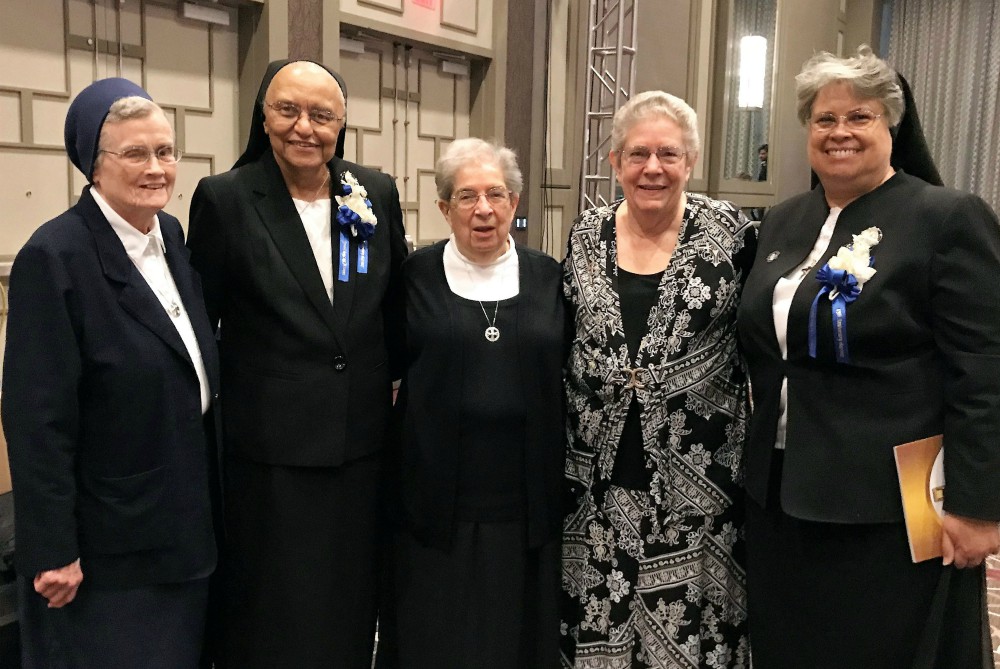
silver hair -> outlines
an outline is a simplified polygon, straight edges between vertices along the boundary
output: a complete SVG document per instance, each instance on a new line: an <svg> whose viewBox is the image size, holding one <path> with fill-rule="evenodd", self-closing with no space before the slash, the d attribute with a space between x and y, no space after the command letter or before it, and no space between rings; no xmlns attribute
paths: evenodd
<svg viewBox="0 0 1000 669"><path fill-rule="evenodd" d="M166 119L166 114L158 104L146 98L139 96L128 96L117 100L112 104L102 125L98 147L103 147L105 138L105 129L111 125L131 120L148 118L159 111ZM99 151L94 164L95 169L102 163L104 154Z"/></svg>
<svg viewBox="0 0 1000 669"><path fill-rule="evenodd" d="M146 118L157 111L163 111L154 101L140 96L129 96L117 100L112 104L104 121L104 125L113 124L123 122L128 120Z"/></svg>
<svg viewBox="0 0 1000 669"><path fill-rule="evenodd" d="M840 58L828 52L818 52L804 63L802 70L796 77L797 116L803 125L807 124L812 115L812 106L819 92L827 85L842 82L850 85L858 98L876 100L884 106L887 124L891 127L899 123L905 110L905 102L896 72L883 60L876 56L868 45L864 44L858 47L856 55L849 58Z"/></svg>
<svg viewBox="0 0 1000 669"><path fill-rule="evenodd" d="M639 122L653 116L667 117L681 128L685 144L684 150L688 152L690 158L700 155L700 139L696 112L681 98L659 90L640 92L614 113L612 129L612 151L622 151L627 133Z"/></svg>
<svg viewBox="0 0 1000 669"><path fill-rule="evenodd" d="M517 195L521 192L523 185L522 174L518 166L515 152L507 147L475 137L454 140L436 162L435 181L438 197L442 200L449 200L453 194L455 176L459 169L471 164L497 165L503 174L506 188Z"/></svg>

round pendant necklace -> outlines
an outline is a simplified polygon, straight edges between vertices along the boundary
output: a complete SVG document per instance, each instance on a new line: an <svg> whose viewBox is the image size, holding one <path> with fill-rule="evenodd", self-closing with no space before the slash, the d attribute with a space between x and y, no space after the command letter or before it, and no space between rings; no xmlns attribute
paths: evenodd
<svg viewBox="0 0 1000 669"><path fill-rule="evenodd" d="M500 337L500 330L496 325L499 303L499 299L496 303L492 320L490 319L483 303L481 300L477 300L482 310L488 326L484 331L484 335L487 341L492 342L496 342ZM461 258L467 276L471 286L475 283L472 276L472 273L469 268L470 264L465 258Z"/></svg>
<svg viewBox="0 0 1000 669"><path fill-rule="evenodd" d="M490 342L496 342L500 337L500 330L495 325L498 311L499 301L496 302L494 314L492 321L491 321L483 304L482 301L478 301L487 321L488 327L485 329L484 334L485 338Z"/></svg>

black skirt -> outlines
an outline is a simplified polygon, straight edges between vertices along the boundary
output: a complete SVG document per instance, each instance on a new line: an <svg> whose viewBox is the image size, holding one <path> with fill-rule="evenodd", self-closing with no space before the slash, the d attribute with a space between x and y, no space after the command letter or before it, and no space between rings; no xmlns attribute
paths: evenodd
<svg viewBox="0 0 1000 669"><path fill-rule="evenodd" d="M559 588L559 542L558 537L536 549L527 548L525 522L458 522L450 551L423 545L407 532L396 534L394 557L393 636L397 662L383 663L381 656L379 667L393 665L408 669L534 669L558 666L559 619L557 608Z"/></svg>
<svg viewBox="0 0 1000 669"><path fill-rule="evenodd" d="M850 667L869 669L983 669L991 666L985 598L985 573L982 567L962 570L942 566L940 558L912 564L903 523L845 525L804 521L787 515L775 504L766 509L748 499L746 529L747 533L749 620L754 669L843 669Z"/></svg>

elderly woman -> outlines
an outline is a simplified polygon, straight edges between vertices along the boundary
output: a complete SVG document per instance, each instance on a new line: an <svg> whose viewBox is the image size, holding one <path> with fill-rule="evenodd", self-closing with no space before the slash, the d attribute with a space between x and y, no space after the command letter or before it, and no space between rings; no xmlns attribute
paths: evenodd
<svg viewBox="0 0 1000 669"><path fill-rule="evenodd" d="M397 188L391 176L343 159L348 107L345 84L336 73L312 61L280 60L268 65L254 107L245 151L230 171L201 179L192 199L189 238L193 266L202 274L210 322L219 329L223 394L226 540L223 587L222 651L227 666L238 669L307 668L370 669L376 625L381 464L389 430L401 315L398 299L398 270L407 251Z"/></svg>
<svg viewBox="0 0 1000 669"><path fill-rule="evenodd" d="M587 668L747 666L748 660L741 490L741 453L748 403L745 374L736 347L735 312L756 247L753 225L731 204L684 191L701 150L695 113L683 100L658 90L635 95L614 117L610 158L625 199L584 212L572 226L564 269L564 285L575 327L566 380L570 441L566 470L574 503L564 525L562 583L565 594L563 665Z"/></svg>
<svg viewBox="0 0 1000 669"><path fill-rule="evenodd" d="M561 378L564 359L564 312L558 263L540 252L516 246L509 232L523 182L513 151L473 137L453 142L438 162L435 176L440 208L452 231L450 238L413 254L403 264L403 287L406 304L406 365L396 408L401 426L400 452L397 456L403 525L396 537L394 554L395 596L391 612L398 624L399 666L407 669L552 667L558 662L558 554L564 450Z"/></svg>
<svg viewBox="0 0 1000 669"><path fill-rule="evenodd" d="M165 114L140 87L124 79L104 79L85 88L69 107L65 132L67 153L89 182L74 207L40 227L17 255L10 276L10 311L4 366L2 415L17 499L15 563L19 577L24 668L75 667L180 669L197 667L202 643L209 576L215 567L216 553L210 499L210 453L215 453L205 422L217 385L217 356L196 273L190 268L179 221L161 211L171 197L180 153Z"/></svg>
<svg viewBox="0 0 1000 669"><path fill-rule="evenodd" d="M820 53L808 61L797 78L798 116L808 130L807 153L820 185L771 209L761 225L758 262L747 284L739 314L740 333L752 377L755 410L749 434L746 472L749 605L754 664L759 669L814 667L984 667L985 614L982 559L1000 547L1000 446L1000 294L993 287L1000 272L1000 236L995 215L978 197L931 185L890 166L894 132L905 108L896 73L864 46L851 59ZM943 434L945 490L941 558L912 563L892 447Z"/></svg>

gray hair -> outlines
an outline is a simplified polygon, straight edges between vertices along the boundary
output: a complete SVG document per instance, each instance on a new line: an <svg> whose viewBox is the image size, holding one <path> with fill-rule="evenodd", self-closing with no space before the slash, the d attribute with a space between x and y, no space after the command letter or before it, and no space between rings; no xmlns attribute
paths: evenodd
<svg viewBox="0 0 1000 669"><path fill-rule="evenodd" d="M612 151L622 151L627 133L639 122L654 116L666 117L676 123L681 129L685 145L684 150L696 157L700 152L700 140L696 113L683 99L662 91L655 90L638 93L614 113L612 129Z"/></svg>
<svg viewBox="0 0 1000 669"><path fill-rule="evenodd" d="M435 173L435 181L438 197L442 200L448 200L453 194L455 176L459 169L471 164L497 165L503 174L506 188L517 195L521 192L523 185L522 174L518 166L515 152L507 147L475 137L454 140L437 161Z"/></svg>
<svg viewBox="0 0 1000 669"><path fill-rule="evenodd" d="M154 101L140 96L129 96L117 100L112 104L104 121L104 125L119 123L130 120L146 118L158 111L163 111Z"/></svg>
<svg viewBox="0 0 1000 669"><path fill-rule="evenodd" d="M811 117L813 104L820 91L829 84L842 82L850 85L859 98L878 100L885 109L885 118L890 127L899 123L905 110L905 102L896 72L883 60L874 55L870 47L864 44L858 47L856 56L849 58L840 58L828 52L818 52L804 63L802 70L796 77L797 114L802 125L806 125Z"/></svg>
<svg viewBox="0 0 1000 669"><path fill-rule="evenodd" d="M140 96L129 96L117 100L112 104L102 125L98 143L98 147L103 146L105 137L105 128L111 125L131 120L148 118L158 112L162 113L166 117L165 113L160 106L151 100ZM103 160L104 153L98 152L94 165L95 169Z"/></svg>

